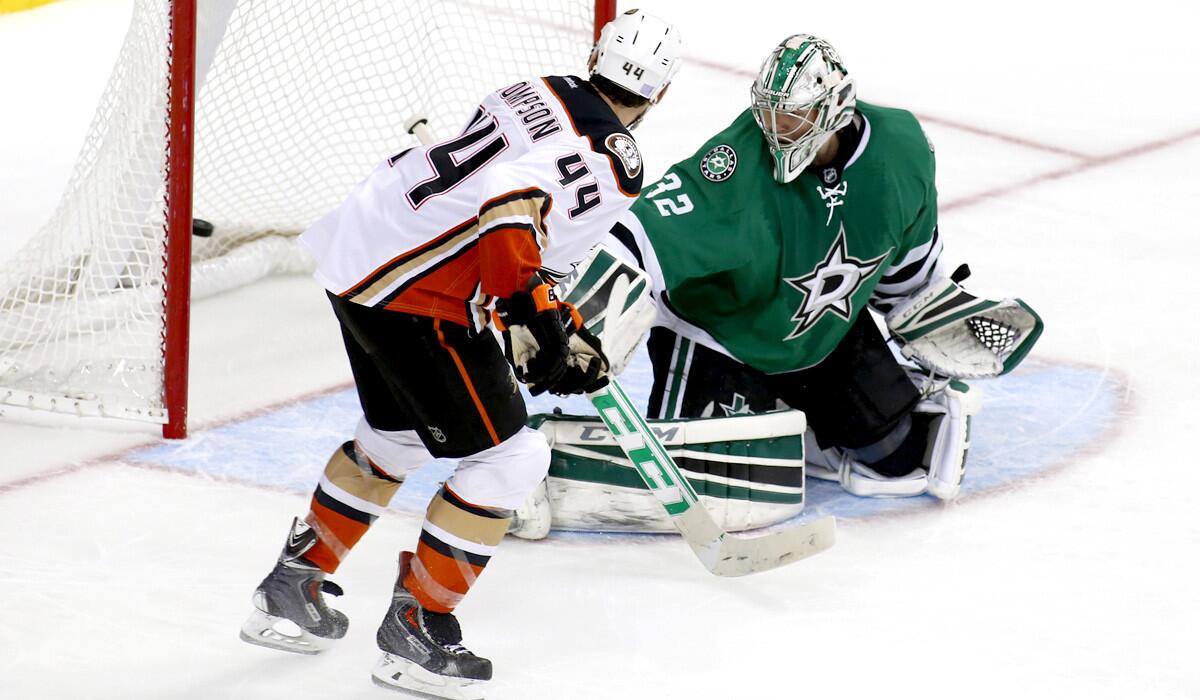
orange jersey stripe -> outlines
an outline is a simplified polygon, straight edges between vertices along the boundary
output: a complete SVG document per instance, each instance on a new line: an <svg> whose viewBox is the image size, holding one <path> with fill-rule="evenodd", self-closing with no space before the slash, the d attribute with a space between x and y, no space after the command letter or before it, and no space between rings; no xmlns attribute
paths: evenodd
<svg viewBox="0 0 1200 700"><path fill-rule="evenodd" d="M399 294L390 299L383 305L385 309L415 314L449 321L462 325L471 326L467 311L467 302L474 297L479 277L479 252L477 246L473 246L462 254L409 283Z"/></svg>
<svg viewBox="0 0 1200 700"><path fill-rule="evenodd" d="M362 280L349 289L342 292L338 295L344 298L350 298L362 292L373 284L377 280L385 275L391 270L404 262L420 256L422 252L434 249L453 238L474 228L477 224L477 217L472 217L417 247L404 252L378 267Z"/></svg>
<svg viewBox="0 0 1200 700"><path fill-rule="evenodd" d="M538 187L511 191L488 200L480 209L479 217L469 220L429 242L393 259L342 295L354 301L388 309L452 321L469 327L473 326L469 304L477 303L481 294L490 297L506 297L525 287L528 281L541 267L541 247L546 241L545 219L552 207L552 199ZM380 301L378 295L389 288L394 290ZM479 228L494 227L479 234Z"/></svg>

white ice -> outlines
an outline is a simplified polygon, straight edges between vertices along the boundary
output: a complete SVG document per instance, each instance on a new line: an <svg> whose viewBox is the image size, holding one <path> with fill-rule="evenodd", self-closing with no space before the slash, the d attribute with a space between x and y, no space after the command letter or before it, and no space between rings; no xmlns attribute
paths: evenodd
<svg viewBox="0 0 1200 700"><path fill-rule="evenodd" d="M1017 293L1037 306L1048 326L1035 355L1043 363L1090 367L1121 387L1119 417L1096 443L1047 473L986 497L904 514L845 521L835 548L809 561L742 580L708 576L675 537L555 537L543 542L507 541L460 610L469 645L496 663L490 699L545 700L796 698L1200 698L1200 585L1198 581L1200 465L1190 433L1200 428L1199 332L1190 306L1199 260L1200 61L1194 43L1200 8L1191 0L1150 0L1129 4L1013 0L997 4L920 0L897 3L697 2L645 0L640 5L680 23L691 59L667 98L638 132L651 177L687 154L746 105L749 73L782 35L805 30L831 38L858 77L860 97L916 111L937 147L947 258L971 262L978 289ZM0 431L0 698L379 698L387 695L367 682L397 551L414 543L420 517L406 508L381 519L335 577L349 594L339 602L353 621L347 639L322 657L299 657L251 647L236 640L253 588L274 560L291 516L307 509L304 492L155 469L125 458L132 447L159 442L148 430L4 415ZM56 202L128 21L129 0L71 0L0 18L0 260L47 217ZM197 303L193 311L192 444L202 446L205 429L349 382L335 326L313 281L283 277ZM310 454L305 465L315 480L326 454ZM287 435L262 435L262 451L287 441Z"/></svg>

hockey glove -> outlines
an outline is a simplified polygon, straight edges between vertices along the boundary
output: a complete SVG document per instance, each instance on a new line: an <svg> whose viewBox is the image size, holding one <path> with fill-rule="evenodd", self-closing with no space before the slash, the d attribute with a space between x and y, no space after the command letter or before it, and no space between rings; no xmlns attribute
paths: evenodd
<svg viewBox="0 0 1200 700"><path fill-rule="evenodd" d="M493 319L503 335L505 356L514 370L517 379L527 384L531 395L536 396L550 389L567 371L568 346L567 331L561 319L559 302L552 288L547 283L541 283L529 291L517 291L508 298L497 301Z"/></svg>
<svg viewBox="0 0 1200 700"><path fill-rule="evenodd" d="M1042 332L1043 322L1034 310L1021 299L991 300L974 296L958 284L971 273L964 264L949 278L937 281L898 305L886 317L886 323L893 335L901 341L901 354L923 367L944 376L967 379L999 376L1013 370L1029 352Z"/></svg>
<svg viewBox="0 0 1200 700"><path fill-rule="evenodd" d="M603 351L600 339L585 328L582 317L573 305L560 301L563 320L566 325L568 336L568 352L566 360L567 369L559 380L553 383L549 389L552 393L562 396L592 392L604 387L609 383L610 362Z"/></svg>

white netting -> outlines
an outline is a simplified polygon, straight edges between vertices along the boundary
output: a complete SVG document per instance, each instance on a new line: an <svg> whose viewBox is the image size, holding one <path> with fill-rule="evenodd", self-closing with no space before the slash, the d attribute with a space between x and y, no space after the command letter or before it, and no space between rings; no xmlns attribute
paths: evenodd
<svg viewBox="0 0 1200 700"><path fill-rule="evenodd" d="M193 297L208 295L277 272L305 270L308 263L290 238L338 203L379 160L412 144L401 125L415 113L427 116L436 135L458 131L484 94L519 78L543 74L583 71L592 36L593 3L584 0L332 1L199 0L197 64L199 91L195 128L194 213L217 227L211 239L194 238ZM77 413L166 420L162 400L163 270L169 11L168 0L136 0L130 29L64 196L51 220L0 271L0 402Z"/></svg>

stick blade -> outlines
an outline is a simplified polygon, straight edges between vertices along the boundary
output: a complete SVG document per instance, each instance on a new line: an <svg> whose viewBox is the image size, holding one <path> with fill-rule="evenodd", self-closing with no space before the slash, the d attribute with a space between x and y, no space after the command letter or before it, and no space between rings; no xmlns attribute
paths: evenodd
<svg viewBox="0 0 1200 700"><path fill-rule="evenodd" d="M836 539L836 521L832 516L801 524L788 529L753 537L741 536L723 532L713 524L709 527L702 521L707 513L695 508L676 520L687 541L706 568L716 576L736 577L774 569L812 556L832 547Z"/></svg>

